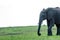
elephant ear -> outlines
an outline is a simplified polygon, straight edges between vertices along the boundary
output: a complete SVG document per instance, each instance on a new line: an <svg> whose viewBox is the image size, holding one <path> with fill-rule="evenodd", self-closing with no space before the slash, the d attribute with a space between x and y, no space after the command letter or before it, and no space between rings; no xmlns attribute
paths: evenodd
<svg viewBox="0 0 60 40"><path fill-rule="evenodd" d="M49 20L53 19L54 13L52 8L48 8L46 11L48 21Z"/></svg>

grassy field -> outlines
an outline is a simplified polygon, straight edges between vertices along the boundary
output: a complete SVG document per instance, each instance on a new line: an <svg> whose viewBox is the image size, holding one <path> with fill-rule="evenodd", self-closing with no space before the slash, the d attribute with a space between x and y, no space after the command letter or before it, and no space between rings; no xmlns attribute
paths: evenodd
<svg viewBox="0 0 60 40"><path fill-rule="evenodd" d="M37 30L38 26L27 26L25 27L12 27L0 28L0 40L60 40L60 36L56 36L56 29L55 25L52 29L53 33L53 36L48 36L47 33L47 26L43 26L41 27L41 31L42 35L40 36L37 35Z"/></svg>

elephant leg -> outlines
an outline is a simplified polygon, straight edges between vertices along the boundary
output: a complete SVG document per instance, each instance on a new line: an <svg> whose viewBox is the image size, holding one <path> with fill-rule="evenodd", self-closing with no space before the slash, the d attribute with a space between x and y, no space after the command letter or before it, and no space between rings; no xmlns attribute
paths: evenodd
<svg viewBox="0 0 60 40"><path fill-rule="evenodd" d="M55 35L60 35L60 24L56 24L57 28L57 34Z"/></svg>
<svg viewBox="0 0 60 40"><path fill-rule="evenodd" d="M50 26L48 26L48 36L52 35L52 27Z"/></svg>
<svg viewBox="0 0 60 40"><path fill-rule="evenodd" d="M48 29L48 36L51 36L52 34L52 27L54 24L53 20L49 20L51 21L47 21Z"/></svg>

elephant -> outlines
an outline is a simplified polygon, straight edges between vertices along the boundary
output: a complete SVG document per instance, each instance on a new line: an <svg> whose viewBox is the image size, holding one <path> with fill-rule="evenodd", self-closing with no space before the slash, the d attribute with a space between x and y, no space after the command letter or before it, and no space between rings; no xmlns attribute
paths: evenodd
<svg viewBox="0 0 60 40"><path fill-rule="evenodd" d="M50 7L45 9L43 7L43 9L40 13L39 20L38 29L37 33L39 37L41 34L40 32L42 21L46 19L47 21L47 25L48 29L47 30L47 34L48 36L52 36L52 28L54 25L55 23L57 30L57 31L56 35L60 35L60 8L58 7L53 7L55 8Z"/></svg>

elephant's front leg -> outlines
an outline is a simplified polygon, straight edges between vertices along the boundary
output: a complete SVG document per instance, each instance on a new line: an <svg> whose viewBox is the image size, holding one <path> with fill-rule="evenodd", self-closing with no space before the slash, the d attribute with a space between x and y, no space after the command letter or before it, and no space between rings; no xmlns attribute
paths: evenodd
<svg viewBox="0 0 60 40"><path fill-rule="evenodd" d="M51 36L52 34L52 26L48 26L48 36Z"/></svg>
<svg viewBox="0 0 60 40"><path fill-rule="evenodd" d="M54 24L53 20L49 20L51 21L47 21L48 29L48 36L51 36L52 34L52 27Z"/></svg>

